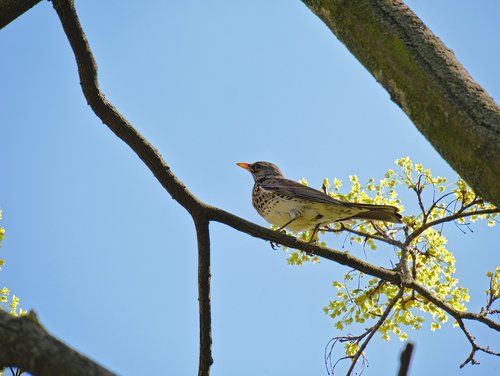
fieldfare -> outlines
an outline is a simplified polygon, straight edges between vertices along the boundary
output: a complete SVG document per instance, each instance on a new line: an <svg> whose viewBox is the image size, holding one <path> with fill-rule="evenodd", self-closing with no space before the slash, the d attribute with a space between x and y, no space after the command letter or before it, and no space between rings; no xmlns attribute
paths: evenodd
<svg viewBox="0 0 500 376"><path fill-rule="evenodd" d="M285 178L279 168L272 163L260 161L253 163L237 163L238 166L250 171L255 181L252 193L252 204L259 214L268 222L281 230L285 228L295 232L314 230L309 241L312 241L320 227L336 222L347 221L353 219L358 219L371 221L375 220L396 223L402 223L401 216L398 212L398 208L388 205L379 205L355 203L337 200L322 192L299 183Z"/></svg>

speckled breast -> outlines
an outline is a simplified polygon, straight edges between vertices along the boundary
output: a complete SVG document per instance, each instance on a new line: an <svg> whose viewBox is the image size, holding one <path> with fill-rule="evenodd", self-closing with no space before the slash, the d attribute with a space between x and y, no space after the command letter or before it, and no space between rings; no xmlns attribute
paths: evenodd
<svg viewBox="0 0 500 376"><path fill-rule="evenodd" d="M254 207L260 215L264 217L268 216L278 203L278 197L274 193L262 190L259 185L254 185L252 193L252 203Z"/></svg>
<svg viewBox="0 0 500 376"><path fill-rule="evenodd" d="M296 199L262 189L258 184L254 186L252 194L252 202L254 207L257 211L265 220L274 225L279 227L290 220L290 211L295 209L298 203Z"/></svg>

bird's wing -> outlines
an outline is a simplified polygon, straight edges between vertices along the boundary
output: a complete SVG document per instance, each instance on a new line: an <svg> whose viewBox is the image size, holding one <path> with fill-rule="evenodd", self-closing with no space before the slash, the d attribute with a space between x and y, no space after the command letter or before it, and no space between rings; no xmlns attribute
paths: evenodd
<svg viewBox="0 0 500 376"><path fill-rule="evenodd" d="M350 203L334 199L322 192L289 179L281 178L268 178L259 184L263 190L273 191L275 193L319 203L342 206L348 208L356 207Z"/></svg>
<svg viewBox="0 0 500 376"><path fill-rule="evenodd" d="M399 209L390 205L383 205L347 202L335 199L320 191L301 184L295 181L284 178L267 178L260 184L262 188L286 196L290 196L314 202L340 206L358 212L365 212L380 211L395 214L395 222L401 221L396 219L400 217L398 213Z"/></svg>

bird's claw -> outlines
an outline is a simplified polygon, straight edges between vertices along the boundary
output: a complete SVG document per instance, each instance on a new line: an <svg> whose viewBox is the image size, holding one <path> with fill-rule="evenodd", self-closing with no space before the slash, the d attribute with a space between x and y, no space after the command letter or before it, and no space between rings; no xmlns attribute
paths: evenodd
<svg viewBox="0 0 500 376"><path fill-rule="evenodd" d="M272 242L271 240L270 242L271 248L274 250L276 250L280 248L281 246L280 244Z"/></svg>

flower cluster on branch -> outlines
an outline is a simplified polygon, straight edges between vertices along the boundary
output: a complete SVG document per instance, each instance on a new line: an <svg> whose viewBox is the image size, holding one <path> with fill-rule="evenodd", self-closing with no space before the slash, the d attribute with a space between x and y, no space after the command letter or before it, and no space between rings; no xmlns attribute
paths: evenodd
<svg viewBox="0 0 500 376"><path fill-rule="evenodd" d="M349 193L341 194L342 181L336 178L331 186L327 178L323 181L322 190L333 198L358 203L393 205L405 211L397 191L401 187L414 192L418 214L403 216L404 225L375 222L349 221L335 224L323 229L320 233L332 233L349 241L351 246L361 245L366 254L366 247L371 251L377 250L382 243L394 249L393 269L402 276L399 284L376 277L371 278L364 273L354 269L345 274L343 280L334 280L333 285L337 291L335 298L324 307L325 313L335 320L335 328L343 330L352 325L375 321L374 325L359 335L341 336L334 338L328 346L344 343L344 354L341 359L351 359L353 363L350 373L374 333L378 331L386 342L393 334L403 341L409 339L405 327L419 330L426 321L425 314L430 317L430 330L435 331L448 321L450 314L454 319L454 325L462 328L473 348L469 362L475 363L474 354L478 351L498 355L495 351L477 345L463 323L461 313L466 312L469 299L468 288L460 286L455 274L455 256L447 247L447 240L443 232L443 224L450 222L467 227L473 222L484 220L491 227L495 226L498 210L492 205L485 202L461 179L451 184L446 178L432 175L431 171L405 157L396 160L397 172L391 169L377 182L371 177L363 187L356 175L349 176L351 187ZM498 267L495 273L488 272L489 287L486 291L487 303L478 315L485 317L497 312L492 306L499 295L500 276ZM287 261L292 265L300 265L306 261L318 262L320 258L300 251L292 251ZM428 299L428 292L440 302L445 303L447 310ZM423 287L424 295L415 289L414 284ZM309 233L302 233L301 238L308 239ZM326 354L331 359L331 349ZM307 184L307 180L301 179L302 184Z"/></svg>

